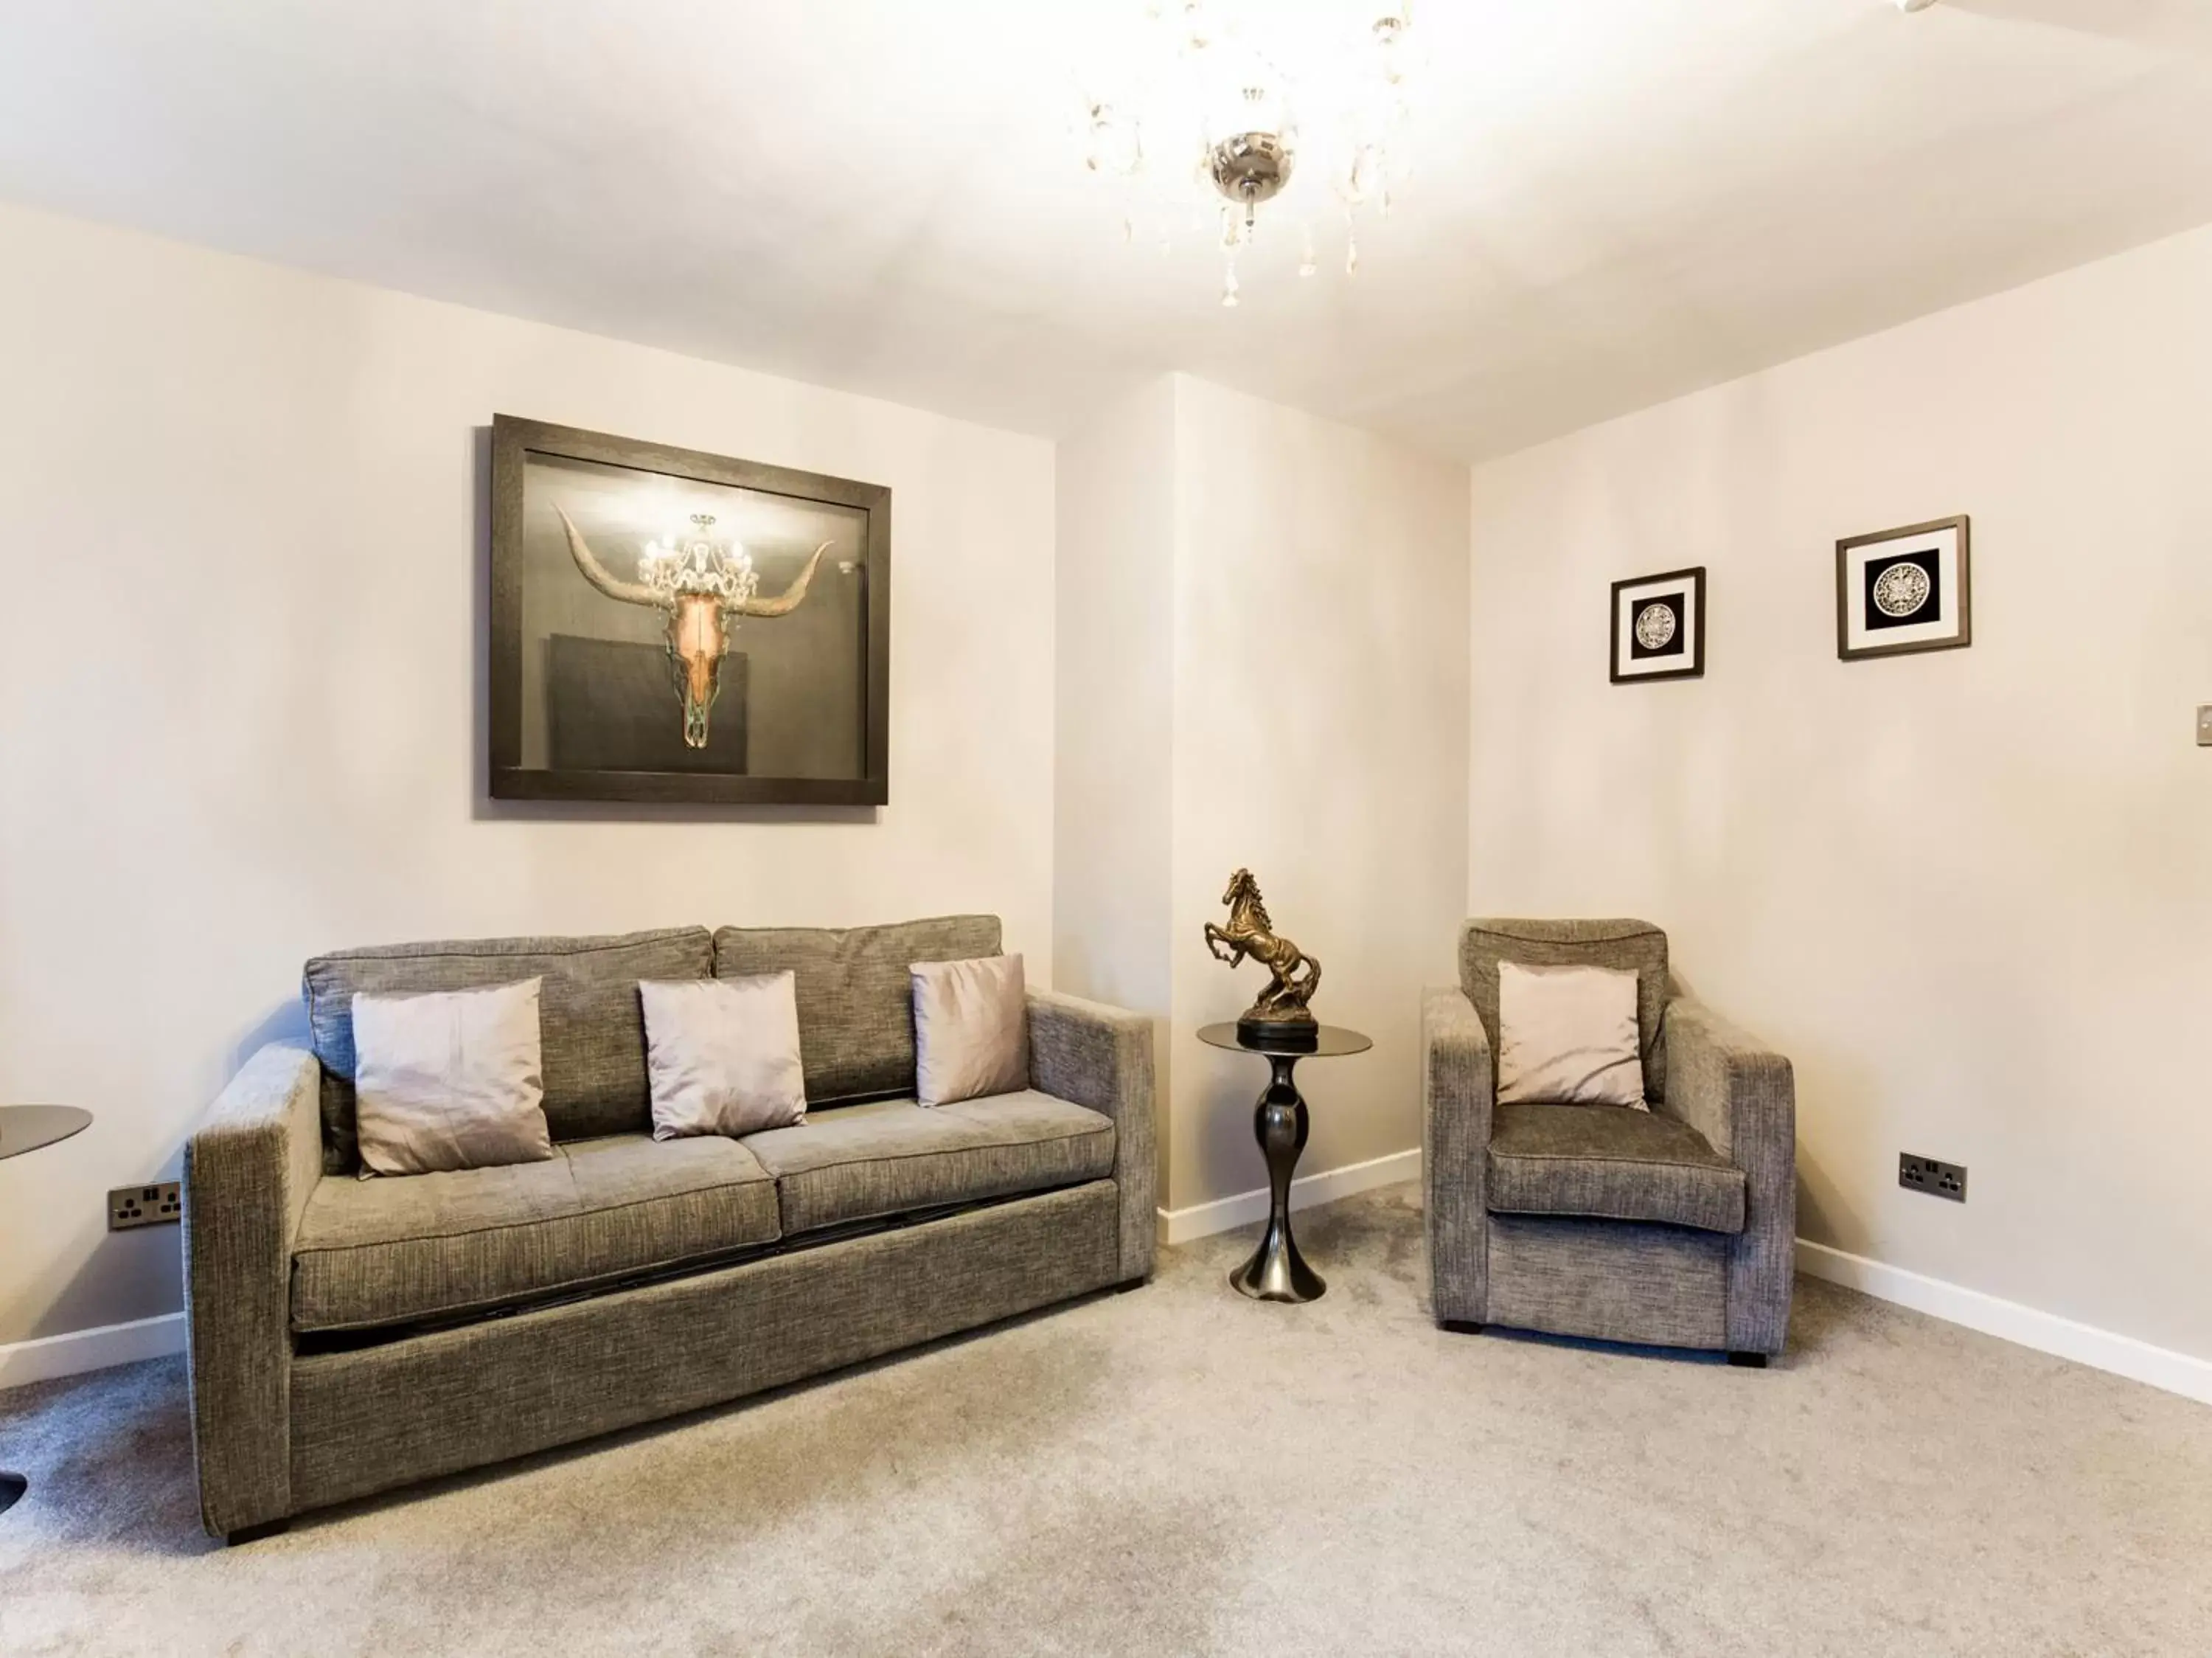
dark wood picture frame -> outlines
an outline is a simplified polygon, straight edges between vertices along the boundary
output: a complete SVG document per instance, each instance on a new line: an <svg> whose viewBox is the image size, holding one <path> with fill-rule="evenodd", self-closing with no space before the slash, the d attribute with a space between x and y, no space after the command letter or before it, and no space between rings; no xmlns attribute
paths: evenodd
<svg viewBox="0 0 2212 1658"><path fill-rule="evenodd" d="M492 799L514 800L758 805L881 806L888 802L890 489L882 486L507 416L494 416L491 441L488 783ZM652 771L562 770L523 766L523 671L524 496L526 460L532 454L617 466L848 509L865 514L863 612L862 775L855 777L774 777Z"/></svg>
<svg viewBox="0 0 2212 1658"><path fill-rule="evenodd" d="M1839 540L1836 547L1837 649L1839 660L1853 661L1964 648L1972 644L1971 522L1969 515L1958 515ZM1851 646L1850 637L1854 595L1850 577L1850 553L1856 548L1948 532L1956 531L1956 571L1958 629L1954 637L1890 644Z"/></svg>
<svg viewBox="0 0 2212 1658"><path fill-rule="evenodd" d="M1610 587L1610 680L1617 685L1702 678L1705 667L1707 591L1705 566L1695 566L1618 581ZM1621 598L1625 590L1669 583L1683 582L1694 595L1688 651L1683 667L1626 674L1621 672Z"/></svg>

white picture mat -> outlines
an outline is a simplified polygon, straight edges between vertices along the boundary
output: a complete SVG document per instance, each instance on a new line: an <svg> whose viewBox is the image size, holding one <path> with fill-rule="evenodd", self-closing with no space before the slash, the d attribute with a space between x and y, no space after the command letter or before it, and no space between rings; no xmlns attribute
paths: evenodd
<svg viewBox="0 0 2212 1658"><path fill-rule="evenodd" d="M1644 582L1620 589L1616 598L1616 670L1621 677L1644 677L1656 674L1676 674L1698 666L1699 583L1692 577L1679 576ZM1637 658L1631 656L1636 613L1650 600L1662 597L1680 599L1680 634L1683 647L1678 654Z"/></svg>
<svg viewBox="0 0 2212 1658"><path fill-rule="evenodd" d="M1851 649L1887 648L1954 639L1960 631L1959 532L1955 525L1850 547L1844 555L1845 648ZM1938 600L1930 621L1903 626L1869 628L1865 625L1865 571L1867 565L1906 554L1933 551L1937 555Z"/></svg>

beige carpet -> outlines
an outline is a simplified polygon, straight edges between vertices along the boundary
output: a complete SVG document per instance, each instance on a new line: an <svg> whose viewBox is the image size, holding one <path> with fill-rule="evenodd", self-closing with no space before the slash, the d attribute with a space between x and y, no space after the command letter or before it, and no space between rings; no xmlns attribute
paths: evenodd
<svg viewBox="0 0 2212 1658"><path fill-rule="evenodd" d="M2212 1651L2212 1410L1810 1282L1801 1282L1791 1353L1772 1371L1526 1338L1443 1334L1424 1316L1418 1192L1402 1187L1309 1213L1300 1230L1331 1294L1302 1310L1247 1304L1223 1284L1238 1238L1167 1252L1157 1283L749 1404L312 1518L282 1537L225 1552L198 1532L180 1362L170 1360L0 1394L0 1459L32 1474L33 1495L0 1521L0 1653L264 1654L2202 1654Z"/></svg>

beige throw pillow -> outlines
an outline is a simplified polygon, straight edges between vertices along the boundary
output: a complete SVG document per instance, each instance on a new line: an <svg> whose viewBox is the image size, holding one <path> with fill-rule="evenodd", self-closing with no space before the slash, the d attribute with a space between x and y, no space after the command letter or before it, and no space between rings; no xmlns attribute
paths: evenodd
<svg viewBox="0 0 2212 1658"><path fill-rule="evenodd" d="M751 977L678 981L641 981L639 988L646 1028L653 1137L657 1140L701 1135L738 1136L799 1123L806 1108L793 972L786 972Z"/></svg>
<svg viewBox="0 0 2212 1658"><path fill-rule="evenodd" d="M543 1102L539 978L474 991L406 995L356 993L351 1003L356 1058L356 1093L359 1151L365 1174L402 1175L550 1160L554 1154Z"/></svg>
<svg viewBox="0 0 2212 1658"><path fill-rule="evenodd" d="M1622 1106L1645 1110L1638 1018L1638 976L1635 972L1588 966L1529 966L1505 960L1499 966L1499 1042L1497 1100L1501 1103L1540 1102Z"/></svg>
<svg viewBox="0 0 2212 1658"><path fill-rule="evenodd" d="M1026 1088L1029 1083L1026 998L1023 958L1018 954L944 963L913 964L910 968L916 1044L918 1103L924 1107Z"/></svg>

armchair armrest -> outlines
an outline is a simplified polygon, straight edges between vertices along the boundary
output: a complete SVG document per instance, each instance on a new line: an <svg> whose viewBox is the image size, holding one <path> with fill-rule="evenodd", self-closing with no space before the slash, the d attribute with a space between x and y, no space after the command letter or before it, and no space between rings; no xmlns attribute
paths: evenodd
<svg viewBox="0 0 2212 1658"><path fill-rule="evenodd" d="M270 1045L253 1056L224 1090L185 1147L182 1186L187 1350L193 1434L204 1527L218 1538L283 1518L289 1513L289 1392L292 1354L289 1320L291 1243L308 1197L322 1176L319 1064L311 1052L294 1045Z"/></svg>
<svg viewBox="0 0 2212 1658"><path fill-rule="evenodd" d="M1794 1270L1796 1190L1794 1076L1790 1061L1688 997L1668 1003L1662 1020L1667 1057L1667 1092L1658 1108L1693 1127L1746 1175L1746 1225L1732 1247L1728 1269L1727 1347L1735 1351L1780 1353L1785 1338Z"/></svg>
<svg viewBox="0 0 2212 1658"><path fill-rule="evenodd" d="M1494 1064L1486 1031L1469 999L1455 986L1427 989L1423 992L1420 1058L1423 1090L1425 1216L1429 1253L1433 1317L1441 1321L1481 1323L1486 1318L1488 1228L1485 1186L1494 1102Z"/></svg>
<svg viewBox="0 0 2212 1658"><path fill-rule="evenodd" d="M1120 1277L1125 1283L1147 1277L1153 1266L1157 1236L1154 1025L1146 1016L1061 994L1033 991L1028 997L1031 1082L1039 1090L1112 1117L1116 1125L1115 1179L1120 1191Z"/></svg>

